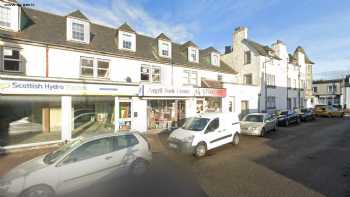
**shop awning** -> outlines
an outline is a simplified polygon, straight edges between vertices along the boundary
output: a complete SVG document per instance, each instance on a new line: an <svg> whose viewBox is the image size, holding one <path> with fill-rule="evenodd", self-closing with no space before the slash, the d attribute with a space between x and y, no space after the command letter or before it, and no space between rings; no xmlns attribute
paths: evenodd
<svg viewBox="0 0 350 197"><path fill-rule="evenodd" d="M201 87L206 88L223 88L221 81L213 80L202 79L201 83Z"/></svg>

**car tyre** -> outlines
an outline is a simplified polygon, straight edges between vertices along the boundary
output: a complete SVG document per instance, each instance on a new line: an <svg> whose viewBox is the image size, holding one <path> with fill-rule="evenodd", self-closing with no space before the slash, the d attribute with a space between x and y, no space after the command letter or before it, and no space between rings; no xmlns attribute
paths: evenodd
<svg viewBox="0 0 350 197"><path fill-rule="evenodd" d="M149 164L146 160L142 159L136 159L131 165L129 170L129 174L136 177L145 174L148 169L149 165Z"/></svg>
<svg viewBox="0 0 350 197"><path fill-rule="evenodd" d="M238 133L235 133L233 138L232 143L234 146L238 145L240 140L239 137Z"/></svg>
<svg viewBox="0 0 350 197"><path fill-rule="evenodd" d="M266 132L265 128L262 128L260 135L262 137L264 137L266 133Z"/></svg>
<svg viewBox="0 0 350 197"><path fill-rule="evenodd" d="M206 155L207 151L207 147L205 143L203 142L200 143L196 146L194 150L194 154L197 158L204 157Z"/></svg>
<svg viewBox="0 0 350 197"><path fill-rule="evenodd" d="M36 185L38 186L34 186L24 191L20 196L21 197L34 197L32 196L39 197L53 197L55 196L55 192L48 186L44 185Z"/></svg>

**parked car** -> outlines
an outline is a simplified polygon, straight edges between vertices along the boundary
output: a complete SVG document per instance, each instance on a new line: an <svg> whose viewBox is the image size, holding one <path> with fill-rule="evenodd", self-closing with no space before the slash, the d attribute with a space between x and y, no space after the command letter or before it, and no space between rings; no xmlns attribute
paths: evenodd
<svg viewBox="0 0 350 197"><path fill-rule="evenodd" d="M169 147L181 152L194 154L196 157L200 157L205 156L207 151L223 145L229 143L236 145L239 143L239 139L240 127L238 115L234 113L208 113L204 114L201 114L187 119L182 127L175 130L171 133L168 139L168 143Z"/></svg>
<svg viewBox="0 0 350 197"><path fill-rule="evenodd" d="M298 113L299 114L300 120L305 121L315 120L315 114L313 110L312 109L308 109L304 108L305 109L301 109Z"/></svg>
<svg viewBox="0 0 350 197"><path fill-rule="evenodd" d="M266 113L252 113L247 115L242 119L242 120L240 124L241 126L241 133L244 134L253 135L264 136L267 132L272 131L276 131L278 127L277 123L277 119L273 116Z"/></svg>
<svg viewBox="0 0 350 197"><path fill-rule="evenodd" d="M0 196L19 196L23 197L40 196L53 197L51 196L66 194L73 191L85 188L98 182L119 175L126 173L130 173L134 175L139 175L145 171L152 157L150 146L144 137L137 133L132 132L120 134L105 134L92 137L81 137L71 142L64 145L57 150L42 156L37 157L18 166L13 169L0 179Z"/></svg>
<svg viewBox="0 0 350 197"><path fill-rule="evenodd" d="M319 105L315 106L315 112L316 116L334 117L343 117L345 113L344 111L340 110L337 109L332 106L326 105Z"/></svg>
<svg viewBox="0 0 350 197"><path fill-rule="evenodd" d="M282 111L277 117L278 121L278 125L281 125L288 126L292 123L294 123L299 124L301 121L298 114L294 111L290 111L291 110L287 111Z"/></svg>

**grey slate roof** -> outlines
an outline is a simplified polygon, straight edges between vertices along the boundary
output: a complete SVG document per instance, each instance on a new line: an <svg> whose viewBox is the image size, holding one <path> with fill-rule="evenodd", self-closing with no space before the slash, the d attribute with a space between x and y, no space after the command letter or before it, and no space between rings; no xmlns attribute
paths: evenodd
<svg viewBox="0 0 350 197"><path fill-rule="evenodd" d="M119 30L126 31L127 32L136 33L126 22L125 23L121 25L118 29Z"/></svg>
<svg viewBox="0 0 350 197"><path fill-rule="evenodd" d="M294 52L294 57L296 58L297 51L298 52L300 52L304 54L305 59L305 63L308 64L313 64L315 63L311 61L305 52L305 50L300 46L298 46Z"/></svg>
<svg viewBox="0 0 350 197"><path fill-rule="evenodd" d="M243 42L244 43L245 43L256 50L259 55L263 56L272 57L272 58L280 60L280 59L269 46L265 46L253 41L248 39L244 39Z"/></svg>
<svg viewBox="0 0 350 197"><path fill-rule="evenodd" d="M198 48L198 46L191 41L188 41L182 45L185 47L194 47Z"/></svg>
<svg viewBox="0 0 350 197"><path fill-rule="evenodd" d="M213 47L208 47L208 48L201 50L200 49L200 54L205 54L216 53L220 54L220 52L216 49Z"/></svg>
<svg viewBox="0 0 350 197"><path fill-rule="evenodd" d="M172 43L172 58L170 59L160 57L158 54L156 39L136 33L136 52L118 50L117 39L116 40L117 31L116 29L100 25L94 23L90 23L91 40L89 44L85 44L67 41L66 38L66 17L28 8L22 8L22 12L25 19L22 24L23 29L19 32L13 32L2 30L0 30L0 38L25 41L63 47L67 47L72 49L89 51L93 52L119 56L136 59L164 63L173 64L178 66L226 73L233 74L237 74L230 66L221 61L221 67L211 65L206 62L192 63L187 60L187 53L183 49L183 45L175 43ZM127 24L121 26L126 27Z"/></svg>
<svg viewBox="0 0 350 197"><path fill-rule="evenodd" d="M171 41L170 38L167 37L164 33L160 33L157 37L157 39L159 39L167 41Z"/></svg>
<svg viewBox="0 0 350 197"><path fill-rule="evenodd" d="M77 10L67 15L68 16L69 16L82 19L89 21L89 19L83 14L82 14L80 10Z"/></svg>

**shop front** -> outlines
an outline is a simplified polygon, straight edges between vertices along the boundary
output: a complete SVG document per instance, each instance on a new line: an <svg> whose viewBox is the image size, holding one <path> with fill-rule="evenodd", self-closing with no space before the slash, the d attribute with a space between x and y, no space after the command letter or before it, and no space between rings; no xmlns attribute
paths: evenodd
<svg viewBox="0 0 350 197"><path fill-rule="evenodd" d="M147 101L147 130L160 130L169 129L173 127L177 127L182 124L185 118L193 116L197 113L210 112L216 112L221 111L222 102L222 98L226 96L226 90L224 89L203 88L183 87L167 87L159 85L144 85L140 87L140 99Z"/></svg>
<svg viewBox="0 0 350 197"><path fill-rule="evenodd" d="M64 141L84 135L92 135L109 132L132 130L134 117L133 114L133 101L137 102L139 86L135 85L123 85L86 83L39 80L24 80L0 79L0 146L13 147L26 146Z"/></svg>

